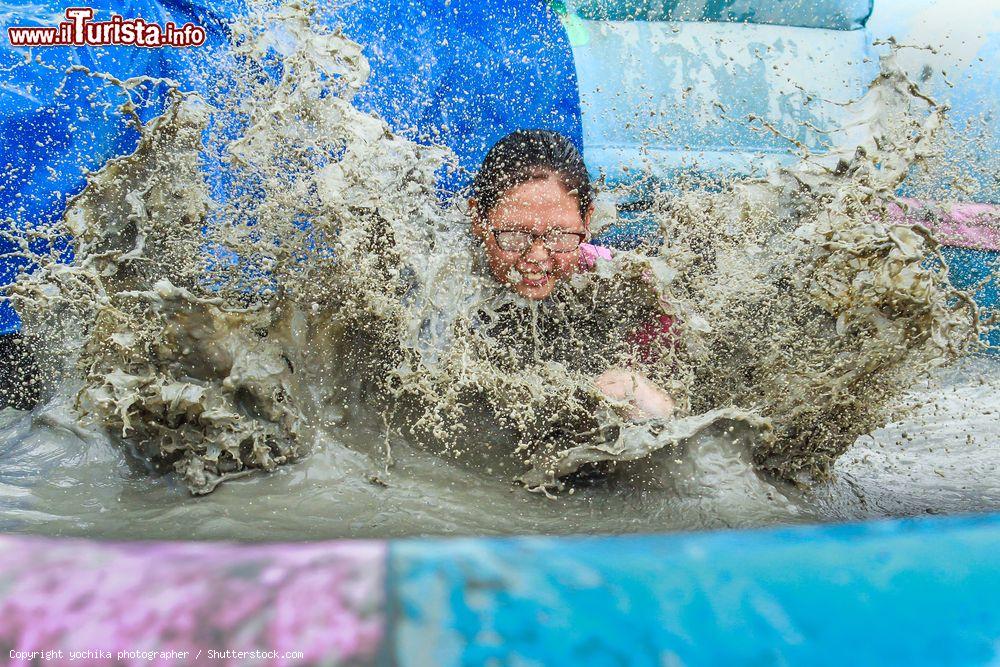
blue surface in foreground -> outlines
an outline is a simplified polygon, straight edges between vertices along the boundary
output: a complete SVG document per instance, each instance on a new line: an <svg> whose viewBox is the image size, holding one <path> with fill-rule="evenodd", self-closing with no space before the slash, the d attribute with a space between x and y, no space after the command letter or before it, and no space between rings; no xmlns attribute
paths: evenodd
<svg viewBox="0 0 1000 667"><path fill-rule="evenodd" d="M541 664L560 665L984 665L1000 660L1000 515L971 518L927 519L761 531L616 538L547 538L434 540L392 543L389 561L394 594L398 597L394 633L396 657L399 665Z"/></svg>

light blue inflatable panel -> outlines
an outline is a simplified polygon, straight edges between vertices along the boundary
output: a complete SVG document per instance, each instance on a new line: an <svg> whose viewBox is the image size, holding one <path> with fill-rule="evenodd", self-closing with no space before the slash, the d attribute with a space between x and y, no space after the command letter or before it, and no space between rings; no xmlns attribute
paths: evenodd
<svg viewBox="0 0 1000 667"><path fill-rule="evenodd" d="M667 182L680 173L702 173L712 177L733 174L760 174L774 165L791 161L793 144L749 120L760 117L788 136L812 149L823 149L825 136L811 127L830 130L846 124L845 110L831 102L845 102L860 96L878 71L864 31L838 31L752 24L588 21L571 16L567 19L579 78L585 154L591 172L605 175L610 183L633 180L637 173L649 173Z"/></svg>
<svg viewBox="0 0 1000 667"><path fill-rule="evenodd" d="M871 13L873 0L609 0L568 0L567 6L585 19L600 20L693 21L752 23L849 30L862 28Z"/></svg>
<svg viewBox="0 0 1000 667"><path fill-rule="evenodd" d="M906 195L939 198L957 197L978 202L1000 204L1000 60L1000 1L960 0L945 3L934 0L878 0L869 26L875 39L885 39L891 36L903 44L933 48L907 48L900 52L899 61L913 78L934 98L949 105L948 117L963 139L949 143L944 167L938 170L940 177L928 193L910 187Z"/></svg>
<svg viewBox="0 0 1000 667"><path fill-rule="evenodd" d="M760 531L619 538L554 538L394 542L390 548L390 589L394 594L395 617L389 619L397 664L404 666L499 665L628 665L638 667L672 665L797 665L842 667L846 665L995 665L1000 657L1000 518L996 517L898 521Z"/></svg>

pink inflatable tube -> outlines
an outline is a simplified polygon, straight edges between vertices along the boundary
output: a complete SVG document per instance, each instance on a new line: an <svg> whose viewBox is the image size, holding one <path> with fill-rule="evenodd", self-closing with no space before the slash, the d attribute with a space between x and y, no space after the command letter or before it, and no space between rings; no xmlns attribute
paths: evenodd
<svg viewBox="0 0 1000 667"><path fill-rule="evenodd" d="M890 206L890 215L900 221L923 224L932 230L942 243L949 246L982 250L1000 251L1000 206L992 204L968 203L942 204L903 198L903 206L895 205Z"/></svg>
<svg viewBox="0 0 1000 667"><path fill-rule="evenodd" d="M218 665L361 665L373 662L384 634L385 543L360 541L261 545L220 543L117 543L0 535L0 665Z"/></svg>

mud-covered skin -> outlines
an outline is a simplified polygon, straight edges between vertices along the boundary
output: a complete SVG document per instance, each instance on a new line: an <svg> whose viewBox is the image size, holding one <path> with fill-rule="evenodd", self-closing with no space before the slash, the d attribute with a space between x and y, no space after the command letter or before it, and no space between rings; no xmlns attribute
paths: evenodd
<svg viewBox="0 0 1000 667"><path fill-rule="evenodd" d="M315 448L318 433L352 429L356 414L381 410L387 430L404 427L415 443L547 493L562 488L560 478L594 462L626 463L634 473L657 458L682 456L685 443L720 430L751 445L758 466L782 476L823 473L855 438L886 422L888 405L928 369L958 354L975 339L975 307L948 286L930 235L888 222L885 206L940 120L935 108L921 125L910 108L914 92L890 62L866 99L872 121L863 151L848 151L714 193L692 190L655 200L653 210L667 241L655 254L618 253L612 260L560 283L549 298L539 303L512 293L488 275L461 207L441 203L434 174L449 160L448 153L394 136L382 120L357 110L349 100L369 75L360 47L342 35L315 29L303 9L289 4L276 14L236 28L243 69L232 73L232 105L215 111L175 91L167 112L144 127L138 150L92 174L87 190L71 202L63 223L76 239L76 260L70 267L48 262L14 289L29 333L42 353L66 369L53 386L74 393L77 414L113 431L136 455L156 468L175 470L193 493L208 493L222 481L297 460ZM609 367L635 363L635 351L623 341L634 327L660 313L675 317L678 341L643 371L676 399L677 420L632 423L627 409L601 395L591 380ZM209 193L201 165L208 153L226 170L222 194ZM364 452L389 468L391 432ZM210 119L233 132L204 134Z"/></svg>

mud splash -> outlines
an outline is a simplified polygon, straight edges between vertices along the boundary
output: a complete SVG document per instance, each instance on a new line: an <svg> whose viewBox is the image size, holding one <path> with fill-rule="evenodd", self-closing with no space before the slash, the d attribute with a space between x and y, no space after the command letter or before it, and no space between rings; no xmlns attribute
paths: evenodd
<svg viewBox="0 0 1000 667"><path fill-rule="evenodd" d="M889 212L896 186L925 159L943 113L887 59L869 94L855 105L859 123L841 138L845 151L803 156L799 165L762 179L656 196L652 212L666 240L659 248L623 253L562 285L546 303L528 303L492 281L470 236L461 201L441 201L435 175L453 164L446 150L411 143L350 103L369 73L361 48L344 35L315 26L307 8L292 4L254 16L235 29L236 70L225 75L231 91L226 108L214 109L165 81L110 82L123 88L161 85L170 99L167 112L144 126L138 150L91 175L87 189L71 201L60 229L75 238L76 260L69 266L47 261L12 290L31 344L50 361L52 401L68 403L73 418L107 433L150 471L175 472L195 495L208 493L224 481L296 461L336 440L349 443L380 469L369 477L374 484L392 483L393 442L400 438L489 476L549 494L566 488L564 477L580 471L615 471L645 487L669 487L671 462L708 437L742 443L758 469L782 479L820 479L857 438L887 423L893 405L916 380L975 346L980 317L972 300L951 287L937 242L927 228L897 225ZM608 367L636 365L675 396L681 413L676 420L634 423L590 381ZM663 345L642 362L627 339L637 326L662 313L676 318L678 345ZM207 182L206 161L222 175Z"/></svg>

